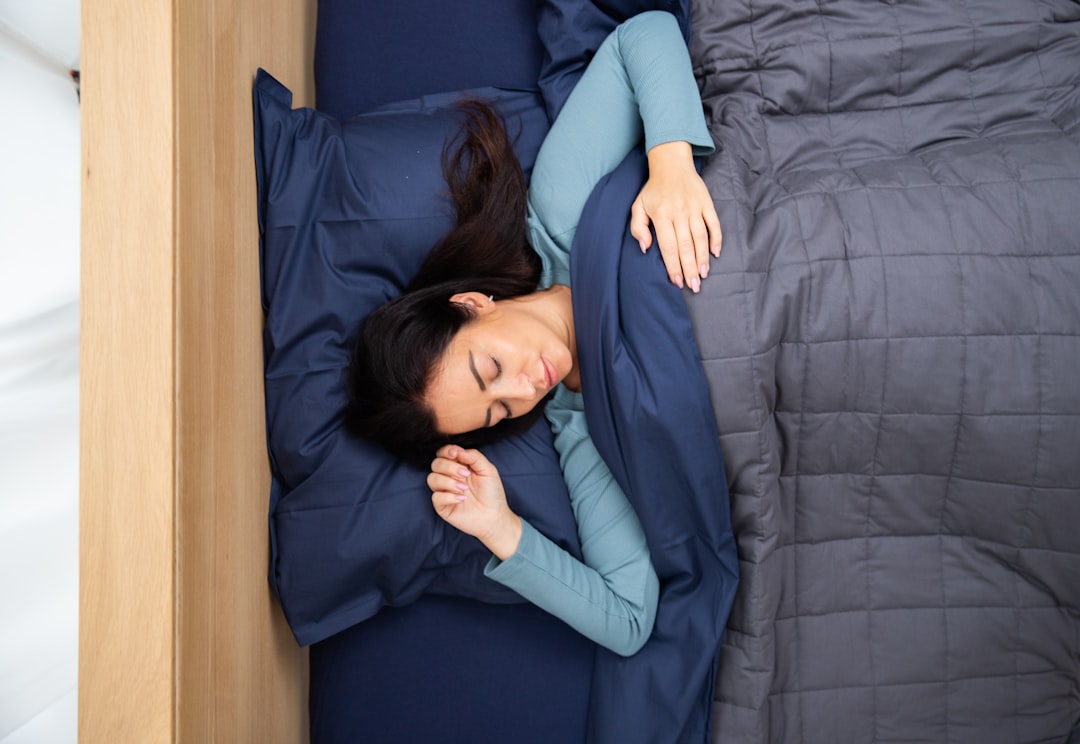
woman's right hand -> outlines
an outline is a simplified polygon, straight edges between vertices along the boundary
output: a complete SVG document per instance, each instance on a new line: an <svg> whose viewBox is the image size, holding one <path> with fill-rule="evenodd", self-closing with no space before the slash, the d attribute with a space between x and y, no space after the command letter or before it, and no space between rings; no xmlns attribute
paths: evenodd
<svg viewBox="0 0 1080 744"><path fill-rule="evenodd" d="M493 464L477 450L462 448L456 445L446 445L438 450L426 482L432 491L432 502L436 512L440 517L458 529L476 537L500 560L505 560L516 552L522 533L521 519L509 508L499 473Z"/></svg>

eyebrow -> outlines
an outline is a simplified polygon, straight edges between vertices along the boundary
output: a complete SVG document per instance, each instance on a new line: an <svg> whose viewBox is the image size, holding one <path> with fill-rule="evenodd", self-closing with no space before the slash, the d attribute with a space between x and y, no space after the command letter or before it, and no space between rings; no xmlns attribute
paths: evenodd
<svg viewBox="0 0 1080 744"><path fill-rule="evenodd" d="M484 382L475 365L473 354L470 349L468 359L469 367L478 384L481 391L486 391L486 385Z"/></svg>
<svg viewBox="0 0 1080 744"><path fill-rule="evenodd" d="M470 370L476 380L481 391L486 391L486 386L475 365L473 354L470 349L468 360ZM491 422L491 407L489 406L486 412L483 428L489 427Z"/></svg>

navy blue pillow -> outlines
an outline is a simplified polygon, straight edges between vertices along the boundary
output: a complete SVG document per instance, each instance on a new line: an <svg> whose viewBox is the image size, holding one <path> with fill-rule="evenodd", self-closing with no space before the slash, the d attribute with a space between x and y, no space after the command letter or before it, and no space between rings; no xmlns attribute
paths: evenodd
<svg viewBox="0 0 1080 744"><path fill-rule="evenodd" d="M368 111L386 103L436 93L483 86L536 91L542 52L537 32L538 0L395 0L391 3L350 0L319 0L315 52L316 108L341 118Z"/></svg>
<svg viewBox="0 0 1080 744"><path fill-rule="evenodd" d="M291 109L291 92L261 69L254 85L255 136L263 291L267 430L273 477L270 518L272 553L270 577L295 637L306 646L373 616L381 607L411 603L424 592L453 594L494 602L519 602L521 597L481 575L489 554L479 542L448 526L433 513L424 473L407 466L376 445L349 437L341 430L339 416L345 402L344 382L352 336L363 316L401 291L431 246L451 226L453 211L440 170L443 145L461 123L453 104L463 95L488 98L503 114L517 136L516 149L524 165L531 164L549 125L538 93L482 89L426 97L341 121L314 109ZM502 442L485 450L503 474L511 504L536 527L577 555L576 527L549 429L542 418L526 435Z"/></svg>

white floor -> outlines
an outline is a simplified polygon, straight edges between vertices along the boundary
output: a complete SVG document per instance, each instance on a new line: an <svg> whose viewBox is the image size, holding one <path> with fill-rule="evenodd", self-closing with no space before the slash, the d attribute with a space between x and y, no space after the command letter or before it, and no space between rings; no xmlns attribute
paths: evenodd
<svg viewBox="0 0 1080 744"><path fill-rule="evenodd" d="M5 744L69 744L77 739L78 495L79 106L74 87L66 71L78 58L78 0L0 0L0 743Z"/></svg>
<svg viewBox="0 0 1080 744"><path fill-rule="evenodd" d="M74 742L77 723L77 692L72 690L33 718L24 725L1 740L5 744L59 744L63 742Z"/></svg>

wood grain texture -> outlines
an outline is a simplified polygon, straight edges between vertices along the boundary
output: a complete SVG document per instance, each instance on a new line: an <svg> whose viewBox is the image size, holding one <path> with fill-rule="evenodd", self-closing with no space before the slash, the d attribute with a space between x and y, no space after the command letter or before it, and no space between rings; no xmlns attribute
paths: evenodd
<svg viewBox="0 0 1080 744"><path fill-rule="evenodd" d="M171 41L172 5L166 0L149 0L127 8L114 1L87 0L83 5L82 156L83 160L80 421L80 592L79 729L82 742L128 741L171 742L174 725L175 476L174 313L174 150ZM123 53L114 48L122 39Z"/></svg>
<svg viewBox="0 0 1080 744"><path fill-rule="evenodd" d="M262 342L251 86L257 66L267 67L305 98L313 32L307 7L296 3L219 0L187 0L178 5L177 131L178 141L178 433L180 449L178 523L182 571L179 576L179 730L181 742L300 742L306 737L306 682L304 661L268 588L267 513L269 486L262 379Z"/></svg>
<svg viewBox="0 0 1080 744"><path fill-rule="evenodd" d="M306 738L306 658L289 633L266 582L268 473L261 373L261 317L250 87L256 67L265 66L296 92L298 103L310 100L314 4L273 0L82 0L83 136L81 406L80 646L79 737L81 742L303 742Z"/></svg>

